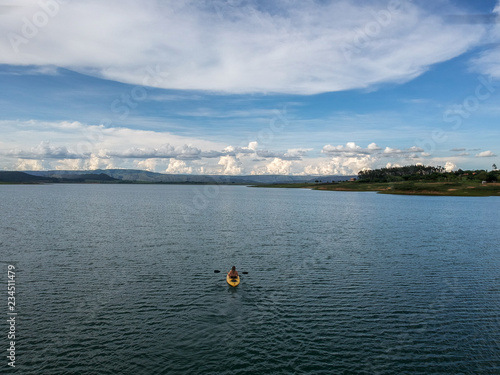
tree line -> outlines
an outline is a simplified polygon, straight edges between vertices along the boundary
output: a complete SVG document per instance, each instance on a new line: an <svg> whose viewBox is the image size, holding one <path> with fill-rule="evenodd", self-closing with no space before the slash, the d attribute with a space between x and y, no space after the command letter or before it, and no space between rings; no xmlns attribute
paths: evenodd
<svg viewBox="0 0 500 375"><path fill-rule="evenodd" d="M495 166L494 170L489 172L484 170L459 170L451 172L446 172L445 168L440 166L408 165L410 166L384 168L369 170L363 170L358 173L358 181L363 182L390 182L418 180L441 181L477 180L478 181L495 182L500 180L500 171L497 171Z"/></svg>

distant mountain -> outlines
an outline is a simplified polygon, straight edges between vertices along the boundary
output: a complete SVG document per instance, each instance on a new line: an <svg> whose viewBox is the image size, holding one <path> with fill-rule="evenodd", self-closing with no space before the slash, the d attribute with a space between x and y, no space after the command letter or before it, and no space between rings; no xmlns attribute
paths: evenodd
<svg viewBox="0 0 500 375"><path fill-rule="evenodd" d="M104 173L84 173L82 174L69 174L59 177L62 181L60 182L118 182L122 180L114 178ZM56 176L52 176L50 177L56 178Z"/></svg>
<svg viewBox="0 0 500 375"><path fill-rule="evenodd" d="M50 183L57 182L57 179L46 176L38 176L22 172L12 171L0 171L0 182L7 183Z"/></svg>
<svg viewBox="0 0 500 375"><path fill-rule="evenodd" d="M94 182L98 183L107 182L122 182L121 180L113 178L106 174L102 173L65 174L61 176L49 173L45 174L37 174L14 171L0 171L0 183L90 183Z"/></svg>
<svg viewBox="0 0 500 375"><path fill-rule="evenodd" d="M76 171L72 170L44 171L27 171L26 173L36 176L63 179L76 179L84 177L87 180L96 175L100 176L104 175L108 176L116 181L131 182L170 183L194 183L211 184L215 183L222 184L270 184L293 183L299 183L321 181L321 182L344 181L357 176L301 176L279 175L259 175L241 176L219 175L198 175L176 174L165 174L146 171L142 170L120 169L110 169L108 170L96 170Z"/></svg>

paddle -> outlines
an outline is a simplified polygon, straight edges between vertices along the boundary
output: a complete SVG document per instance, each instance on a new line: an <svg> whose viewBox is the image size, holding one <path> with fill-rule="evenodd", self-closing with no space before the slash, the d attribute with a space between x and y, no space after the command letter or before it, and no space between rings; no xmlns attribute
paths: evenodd
<svg viewBox="0 0 500 375"><path fill-rule="evenodd" d="M222 271L218 270L214 270L214 273L219 273ZM248 272L244 271L245 272L240 272L243 274L248 274Z"/></svg>

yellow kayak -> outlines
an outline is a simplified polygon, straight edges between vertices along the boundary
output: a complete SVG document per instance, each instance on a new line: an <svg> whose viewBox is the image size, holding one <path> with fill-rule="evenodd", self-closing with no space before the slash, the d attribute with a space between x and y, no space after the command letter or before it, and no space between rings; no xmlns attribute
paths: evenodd
<svg viewBox="0 0 500 375"><path fill-rule="evenodd" d="M228 284L234 287L236 287L240 282L240 278L239 276L235 277L229 277L229 273L226 277L226 280Z"/></svg>

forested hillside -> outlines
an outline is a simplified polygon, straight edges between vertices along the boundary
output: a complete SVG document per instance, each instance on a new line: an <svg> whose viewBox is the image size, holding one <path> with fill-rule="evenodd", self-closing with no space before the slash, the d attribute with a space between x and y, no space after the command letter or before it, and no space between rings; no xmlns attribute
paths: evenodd
<svg viewBox="0 0 500 375"><path fill-rule="evenodd" d="M479 170L459 170L451 172L447 172L443 167L437 166L409 165L411 166L395 167L360 171L357 179L361 182L386 182L409 181L446 181L450 182L455 181L466 181L464 180L478 181L495 182L500 180L500 171L496 170L496 166L493 171Z"/></svg>

